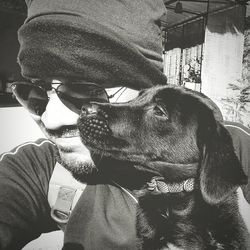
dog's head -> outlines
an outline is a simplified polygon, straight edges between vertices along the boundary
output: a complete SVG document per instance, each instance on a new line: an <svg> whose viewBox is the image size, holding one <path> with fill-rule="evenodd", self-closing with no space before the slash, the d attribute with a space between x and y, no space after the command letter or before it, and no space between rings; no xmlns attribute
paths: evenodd
<svg viewBox="0 0 250 250"><path fill-rule="evenodd" d="M141 166L142 171L148 171L157 172L169 181L174 181L192 177L198 178L203 196L208 202L217 203L224 199L227 195L239 185L245 183L246 177L235 154L230 135L219 121L220 113L216 106L204 95L187 89L178 87L165 86L163 87L156 87L142 91L137 98L127 103L115 104L106 103L106 104L95 103L88 109L83 110L78 122L80 132L83 143L91 150L119 160L129 161Z"/></svg>

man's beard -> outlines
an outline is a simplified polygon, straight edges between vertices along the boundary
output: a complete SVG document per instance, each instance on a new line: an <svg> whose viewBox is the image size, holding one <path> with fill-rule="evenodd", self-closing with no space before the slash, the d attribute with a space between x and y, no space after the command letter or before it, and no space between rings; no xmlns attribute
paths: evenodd
<svg viewBox="0 0 250 250"><path fill-rule="evenodd" d="M91 155L90 154L84 155L82 155L82 156L78 154L79 152L75 154L71 153L71 149L64 148L60 148L60 146L56 145L57 149L57 162L59 163L68 170L72 173L72 175L78 179L82 179L82 180L97 174L98 170L96 166L100 160L101 159L100 155L99 157L94 155L93 160ZM38 124L47 137L53 141L54 141L54 138L59 138L63 137L67 135L78 135L78 131L76 126L64 126L61 128L57 130L53 131L46 129L44 125L41 121L37 121ZM83 154L85 153L84 151Z"/></svg>
<svg viewBox="0 0 250 250"><path fill-rule="evenodd" d="M84 161L77 159L69 159L69 157L65 157L64 152L63 154L60 150L59 153L58 162L66 168L66 169L75 174L80 175L84 174L85 175L91 174L92 172L97 170L95 165L91 158L87 160L87 159Z"/></svg>
<svg viewBox="0 0 250 250"><path fill-rule="evenodd" d="M92 182L97 180L99 172L97 167L100 162L102 157L98 155L93 154L91 159L91 157L87 157L83 159L75 158L69 158L65 153L58 149L57 160L58 164L59 163L65 168L69 171L70 171L74 178L82 182Z"/></svg>

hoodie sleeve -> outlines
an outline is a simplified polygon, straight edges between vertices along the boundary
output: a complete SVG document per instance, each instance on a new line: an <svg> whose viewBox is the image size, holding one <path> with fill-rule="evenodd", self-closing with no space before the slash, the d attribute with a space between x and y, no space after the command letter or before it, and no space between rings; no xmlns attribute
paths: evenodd
<svg viewBox="0 0 250 250"><path fill-rule="evenodd" d="M0 249L12 249L10 250L20 249L30 241L40 236L41 233L56 230L56 227L50 217L50 208L47 199L49 180L55 164L56 158L56 151L54 145L48 140L41 139L37 141L24 144L7 153L2 154L0 161Z"/></svg>
<svg viewBox="0 0 250 250"><path fill-rule="evenodd" d="M225 126L229 132L232 138L235 151L242 165L243 169L245 173L248 177L248 184L243 186L242 187L243 193L245 198L248 202L250 205L250 130L246 127L238 123L230 122L225 122Z"/></svg>

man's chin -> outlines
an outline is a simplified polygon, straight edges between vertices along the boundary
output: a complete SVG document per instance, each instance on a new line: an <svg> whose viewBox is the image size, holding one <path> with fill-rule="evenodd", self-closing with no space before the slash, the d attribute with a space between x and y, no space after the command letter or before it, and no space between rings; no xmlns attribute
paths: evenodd
<svg viewBox="0 0 250 250"><path fill-rule="evenodd" d="M58 162L73 174L73 176L81 176L83 177L90 176L97 172L97 169L90 155L84 155L70 151L63 151L59 149L59 157Z"/></svg>

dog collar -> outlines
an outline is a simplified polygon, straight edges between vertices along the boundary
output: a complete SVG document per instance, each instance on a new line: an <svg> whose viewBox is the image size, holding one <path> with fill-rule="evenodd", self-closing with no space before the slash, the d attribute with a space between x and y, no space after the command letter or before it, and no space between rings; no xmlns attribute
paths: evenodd
<svg viewBox="0 0 250 250"><path fill-rule="evenodd" d="M165 183L163 180L165 179L162 177L160 177L156 176L158 177L153 177L150 182L147 183L147 189L151 191L157 191L163 193L175 193L184 192L182 191L190 192L194 190L194 184L195 180L194 178L190 178L181 182L171 183Z"/></svg>

